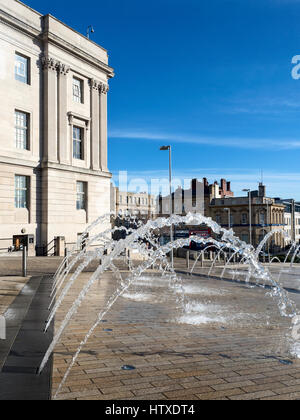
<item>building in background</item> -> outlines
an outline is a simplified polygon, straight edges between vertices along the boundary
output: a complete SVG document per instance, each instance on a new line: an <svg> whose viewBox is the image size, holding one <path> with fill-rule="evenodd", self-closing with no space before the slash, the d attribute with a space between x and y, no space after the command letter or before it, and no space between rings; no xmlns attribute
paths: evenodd
<svg viewBox="0 0 300 420"><path fill-rule="evenodd" d="M0 146L0 248L11 246L13 236L17 246L22 240L21 232L32 235L39 254L46 254L53 248L54 238L64 236L66 243L74 243L87 226L100 215L110 212L110 174L107 167L107 103L108 79L113 77L113 70L108 64L108 55L106 50L50 15L43 16L17 0L0 0L0 35L1 69L0 86L2 99L0 106L1 117Z"/></svg>
<svg viewBox="0 0 300 420"><path fill-rule="evenodd" d="M147 220L155 218L156 214L156 197L152 195L145 192L141 192L137 193L120 191L118 187L114 187L111 183L111 212L116 216L120 213L125 214L136 215L139 219Z"/></svg>
<svg viewBox="0 0 300 420"><path fill-rule="evenodd" d="M276 198L275 201L284 205L285 207L284 217L285 223L284 229L290 238L289 243L295 241L297 244L300 243L300 203L295 201L294 199L284 199Z"/></svg>
<svg viewBox="0 0 300 420"><path fill-rule="evenodd" d="M285 205L275 201L275 199L266 196L266 188L261 182L257 191L251 191L251 221L252 245L256 247L264 237L268 233L276 228L285 228ZM228 228L230 222L230 227L239 238L247 243L250 242L249 204L249 195L242 197L234 197L214 198L210 205L210 217L223 227ZM283 235L277 232L272 235L268 246L275 252L283 249L286 245Z"/></svg>
<svg viewBox="0 0 300 420"><path fill-rule="evenodd" d="M172 194L172 214L185 215L190 212L193 213L199 213L209 217L209 206L213 198L218 198L231 197L235 194L230 189L230 182L228 182L224 179L221 179L220 184L216 181L210 185L205 177L201 182L196 179L192 179L191 182L190 188L186 189L179 187ZM170 195L162 197L163 196L158 196L158 214L161 216L168 216L170 213Z"/></svg>

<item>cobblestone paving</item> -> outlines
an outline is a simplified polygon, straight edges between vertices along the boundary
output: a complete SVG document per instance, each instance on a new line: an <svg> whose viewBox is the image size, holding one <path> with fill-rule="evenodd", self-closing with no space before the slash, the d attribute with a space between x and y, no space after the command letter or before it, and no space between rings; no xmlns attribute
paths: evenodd
<svg viewBox="0 0 300 420"><path fill-rule="evenodd" d="M289 354L290 321L279 316L275 300L266 295L266 290L259 288L249 288L245 285L195 277L182 276L185 293L185 309L184 313L178 303L179 295L170 290L167 279L147 273L118 300L95 331L77 360L57 399L89 399L103 400L120 399L173 400L237 399L300 399L300 361L291 358ZM104 277L94 285L89 295L66 330L55 350L53 373L53 395L78 346L99 312L116 287L116 281L111 273L106 273ZM71 303L89 277L89 273L84 273L70 292L63 306L55 317L57 329ZM136 369L128 371L122 370L122 365L133 365ZM291 296L300 308L299 295Z"/></svg>

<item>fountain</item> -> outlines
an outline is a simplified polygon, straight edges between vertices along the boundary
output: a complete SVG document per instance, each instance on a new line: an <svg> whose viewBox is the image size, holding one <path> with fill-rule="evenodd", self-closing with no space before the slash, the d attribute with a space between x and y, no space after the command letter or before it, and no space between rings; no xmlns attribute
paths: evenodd
<svg viewBox="0 0 300 420"><path fill-rule="evenodd" d="M76 282L81 273L94 261L99 262L98 266L84 285L77 297L71 305L65 317L59 326L39 368L39 373L41 373L66 328L96 281L100 279L105 271L110 270L117 279L117 287L97 316L77 350L54 396L58 395L81 351L94 331L118 298L124 294L127 290L146 270L157 268L162 275L168 275L170 289L176 294L176 301L179 307L187 309L190 305L185 305L185 291L181 279L171 266L167 256L171 250L189 246L190 238L178 239L161 246L158 239L157 233L163 228L173 225L200 225L204 224L210 228L218 239L209 238L193 237L193 241L200 243L203 247L203 251L199 252L191 269L190 274L194 273L197 263L204 258L206 252L213 246L215 255L211 264L205 273L206 267L200 269L199 275L210 277L216 266L217 262L226 251L230 251L230 257L224 261L219 278L223 279L226 273L233 274L232 280L243 278L245 283L251 286L267 287L268 294L276 300L281 315L293 319L292 329L295 333L300 319L298 310L285 289L281 286L280 281L287 259L294 248L289 269L292 269L299 254L300 248L293 244L289 253L280 267L277 280L271 272L270 268L274 259L266 266L259 261L260 254L272 233L268 233L256 250L250 245L242 241L234 235L233 231L224 229L211 219L199 214L189 214L185 216L174 215L169 218L159 218L143 224L131 216L125 216L128 227L121 226L98 233L92 235L93 231L112 215L101 216L83 233L76 246L64 259L55 273L49 317L46 326L47 330L55 315L64 302L69 291ZM124 254L128 268L128 276L123 276L116 263ZM128 249L139 253L142 258L137 264L126 257ZM293 355L298 356L297 334L292 334L293 342ZM117 232L125 232L125 238L115 240L110 237ZM85 248L78 252L79 246L85 240ZM287 234L277 228L276 233L280 231L287 238Z"/></svg>

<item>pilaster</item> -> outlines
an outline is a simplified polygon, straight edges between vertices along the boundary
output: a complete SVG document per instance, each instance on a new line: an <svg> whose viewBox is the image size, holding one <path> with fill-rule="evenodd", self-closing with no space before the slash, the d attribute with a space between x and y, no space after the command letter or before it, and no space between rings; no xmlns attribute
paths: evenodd
<svg viewBox="0 0 300 420"><path fill-rule="evenodd" d="M100 91L100 105L99 109L100 113L100 167L102 171L108 171L107 166L107 98L108 86L104 84L102 84Z"/></svg>

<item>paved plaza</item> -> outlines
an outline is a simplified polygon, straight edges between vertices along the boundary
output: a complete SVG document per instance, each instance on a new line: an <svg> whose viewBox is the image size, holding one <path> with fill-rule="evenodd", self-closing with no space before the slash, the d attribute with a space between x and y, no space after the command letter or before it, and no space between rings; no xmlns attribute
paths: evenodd
<svg viewBox="0 0 300 420"><path fill-rule="evenodd" d="M267 295L267 289L249 287L242 283L231 282L229 274L225 280L180 274L183 286L175 291L169 285L169 279L154 271L149 271L133 284L106 314L78 358L57 398L71 400L81 399L112 400L124 399L135 400L195 400L218 399L300 399L300 361L290 357L290 320L280 317L275 300ZM119 280L112 272L108 272L95 283L84 302L70 323L55 349L52 378L52 398L81 341L116 288ZM72 288L55 318L56 331L71 304L92 273L84 272ZM57 266L58 260L44 258L39 261L35 259L32 268L34 275L50 273ZM300 308L300 296L296 290L290 295ZM184 260L176 260L176 269L184 272ZM122 370L123 365L134 366L134 370ZM128 273L124 270L120 270L124 278Z"/></svg>

